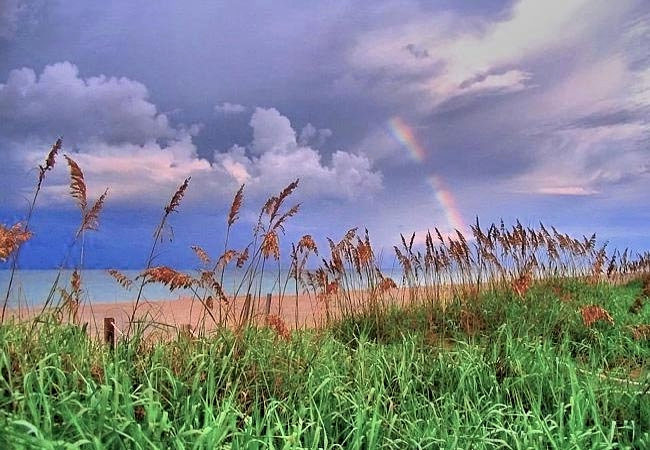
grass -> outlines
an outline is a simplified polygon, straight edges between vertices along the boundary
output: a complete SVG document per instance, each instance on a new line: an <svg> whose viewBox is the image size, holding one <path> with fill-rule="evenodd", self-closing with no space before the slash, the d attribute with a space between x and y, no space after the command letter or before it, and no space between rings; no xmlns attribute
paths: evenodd
<svg viewBox="0 0 650 450"><path fill-rule="evenodd" d="M132 280L114 269L110 273L122 287L139 287L126 332L112 349L91 336L78 315L83 289L84 232L97 230L108 189L88 208L83 170L65 154L70 172L70 192L81 211L81 222L60 266L75 265L70 287L53 285L39 315L23 321L6 314L11 291L11 280L4 298L0 334L0 448L352 448L463 448L650 449L650 252L635 256L597 245L595 236L575 239L552 228L497 224L482 229L477 220L469 232L443 236L437 228L419 246L405 236L394 250L403 278L397 282L382 273L367 232L348 231L338 243L328 239L330 256L321 255L310 234L291 245L289 274L280 280L281 240L288 220L298 213L300 205L287 206L287 200L298 186L298 179L263 204L249 244L242 249L229 248L229 238L244 202L244 186L237 191L226 220L226 236L221 257L213 258L200 245L192 247L203 267L194 275L154 264L160 236L179 207L190 180L186 180L172 196L155 231L151 251L139 276ZM189 330L176 329L172 340L155 340L147 330L155 324L134 320L143 286L151 282L190 290L202 316ZM14 276L21 245L30 238L29 221L41 187L63 143L58 139L41 167L26 222L0 228L0 262L8 261ZM299 329L297 294L293 330L283 316L282 299L287 288L306 293L326 314L322 328ZM277 314L257 310L263 274L278 267L279 300ZM223 274L229 263L241 274L235 293L223 291ZM239 294L251 296L238 311L231 297ZM320 267L308 269L311 254L323 258Z"/></svg>
<svg viewBox="0 0 650 450"><path fill-rule="evenodd" d="M469 336L462 328L460 312L446 311L446 322L422 320L423 310L388 310L378 322L375 315L347 319L326 330L301 330L286 341L269 329L247 329L241 333L226 332L204 339L179 338L166 344L134 339L112 352L71 325L49 325L30 335L28 327L17 322L0 329L0 424L5 448L57 448L64 445L83 448L342 448L648 448L650 444L650 372L650 344L633 338L627 326L650 322L650 307L633 316L627 311L642 288L638 281L622 286L573 284L561 285L572 297L571 303L558 299L546 285L533 286L524 300L510 293L486 294L482 302L485 327ZM610 310L616 323L585 327L572 302L576 305L597 303Z"/></svg>

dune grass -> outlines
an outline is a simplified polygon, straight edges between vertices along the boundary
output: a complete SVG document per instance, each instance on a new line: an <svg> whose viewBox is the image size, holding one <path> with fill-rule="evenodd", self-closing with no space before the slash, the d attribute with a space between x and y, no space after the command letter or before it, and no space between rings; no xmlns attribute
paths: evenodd
<svg viewBox="0 0 650 450"><path fill-rule="evenodd" d="M376 314L346 319L327 329L296 331L287 340L267 328L250 328L241 333L225 332L202 340L182 337L164 344L135 338L112 351L70 325L43 326L36 335L19 322L0 328L0 420L2 448L57 448L65 444L85 448L576 448L650 448L650 343L633 337L632 326L650 322L650 307L635 315L628 311L642 287L638 281L622 286L593 286L575 283L557 284L572 300L563 300L545 285L534 285L524 299L507 292L485 295L482 300L484 325L469 336L463 329L460 309L450 306L442 319L421 308L384 310L378 322ZM587 328L575 305L596 303L611 311L614 326L604 321Z"/></svg>

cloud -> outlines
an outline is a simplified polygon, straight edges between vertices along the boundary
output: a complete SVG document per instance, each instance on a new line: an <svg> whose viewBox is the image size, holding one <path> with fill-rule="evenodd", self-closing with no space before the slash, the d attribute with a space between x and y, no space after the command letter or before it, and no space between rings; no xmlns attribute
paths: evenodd
<svg viewBox="0 0 650 450"><path fill-rule="evenodd" d="M553 195L576 196L584 196L593 195L599 192L582 186L548 186L546 187L541 187L536 190L536 193L543 194Z"/></svg>
<svg viewBox="0 0 650 450"><path fill-rule="evenodd" d="M17 23L19 14L23 8L22 2L19 0L0 0L0 40L8 40L12 38L17 30Z"/></svg>
<svg viewBox="0 0 650 450"><path fill-rule="evenodd" d="M351 199L376 193L381 187L381 174L373 170L370 162L366 157L339 150L332 154L329 164L324 163L322 154L314 148L298 145L288 119L272 108L268 109L257 108L251 118L254 140L245 147L235 145L228 152L215 152L213 162L200 157L189 133L181 135L163 145L152 140L144 144L130 143L109 143L94 139L86 142L81 151L69 154L83 169L89 188L89 196L96 196L109 186L111 202L150 205L162 204L184 178L192 176L192 180L186 203L204 203L216 199L226 199L241 184L247 184L247 193L254 197L262 197L281 189L296 178L300 178L300 195L313 201L323 198ZM68 187L67 171L62 162L49 178L44 194L50 204L60 204L69 200L67 195ZM23 167L33 167L42 162L43 154L24 145L20 148L13 147L13 154L23 154ZM46 145L38 145L38 149L45 149Z"/></svg>
<svg viewBox="0 0 650 450"><path fill-rule="evenodd" d="M329 164L323 161L323 156L318 150L296 140L296 133L287 117L283 116L274 108L256 108L249 123L253 129L253 140L247 147L235 146L226 152L215 152L214 159L215 170L220 171L240 183L247 183L255 190L278 190L296 178L301 178L301 191L304 195L314 198L322 197L351 198L373 194L382 188L382 173L373 170L371 162L365 156L340 150L333 153ZM250 156L245 150L250 149Z"/></svg>
<svg viewBox="0 0 650 450"><path fill-rule="evenodd" d="M288 118L280 114L276 109L272 108L267 109L261 108L256 108L250 120L250 125L253 129L253 141L251 147L252 152L259 155L265 153L285 153L290 152L297 147L296 138L296 133L292 127Z"/></svg>
<svg viewBox="0 0 650 450"><path fill-rule="evenodd" d="M299 135L298 142L299 144L304 146L313 143L317 147L322 146L328 138L332 136L332 131L329 129L318 129L309 123L305 126L304 126Z"/></svg>
<svg viewBox="0 0 650 450"><path fill-rule="evenodd" d="M650 127L642 123L621 123L583 128L576 127L559 130L549 135L538 149L536 155L538 162L532 169L518 176L513 179L513 191L550 195L590 195L608 190L617 185L630 182L648 175L649 164L644 145L650 138Z"/></svg>
<svg viewBox="0 0 650 450"><path fill-rule="evenodd" d="M649 162L646 149L650 138L650 19L640 1L626 0L614 5L605 1L570 0L539 3L533 0L519 0L497 15L485 16L465 15L457 9L435 14L405 13L394 20L384 16L381 26L362 31L347 50L348 73L338 81L351 92L368 91L378 103L417 129L416 136L430 157L421 164L452 177L465 187L489 182L493 186L506 186L506 192L551 195L590 195L613 192L628 184L647 179ZM385 133L382 123L359 140L358 148L363 149L376 163L391 166L391 174L398 177L400 166L415 164L406 157L398 142ZM425 52L429 56L419 58L413 52Z"/></svg>
<svg viewBox="0 0 650 450"><path fill-rule="evenodd" d="M419 48L415 45L411 43L410 43L403 47L406 50L414 57L417 59L428 58L430 57L428 50Z"/></svg>
<svg viewBox="0 0 650 450"><path fill-rule="evenodd" d="M215 152L212 160L200 156L193 138L200 126L176 126L149 101L147 88L143 84L129 79L102 76L82 78L77 67L66 62L46 66L39 77L30 67L11 71L5 84L0 85L0 151L9 156L10 162L0 172L16 190L31 189L32 183L21 175L40 164L54 137L60 134L64 135L64 151L77 161L86 175L90 196L98 195L108 186L112 202L161 205L185 177L193 179L187 202L198 201L216 197L223 198L240 184L249 184L249 193L261 196L280 189L296 178L301 178L301 193L311 198L352 198L376 192L381 186L381 174L373 170L371 162L364 156L338 150L328 157L314 147L332 134L329 129L317 129L309 124L302 130L300 143L288 118L273 108L256 108L250 119L254 139L245 147L235 146L225 153ZM57 204L67 201L68 182L66 165L60 162L49 177L44 193L48 203Z"/></svg>
<svg viewBox="0 0 650 450"><path fill-rule="evenodd" d="M458 86L463 90L463 94L469 94L475 92L488 91L511 92L516 92L527 88L527 81L531 78L531 74L520 70L510 70L506 72L496 74L480 75L470 80L466 80Z"/></svg>
<svg viewBox="0 0 650 450"><path fill-rule="evenodd" d="M227 115L234 114L239 114L244 112L248 109L246 107L240 104L226 102L215 106L215 112Z"/></svg>
<svg viewBox="0 0 650 450"><path fill-rule="evenodd" d="M21 137L27 135L52 136L63 135L67 142L80 142L94 137L110 143L122 143L127 142L143 144L152 140L177 138L182 131L170 125L168 117L158 111L155 105L148 100L148 90L142 83L125 78L107 77L103 75L86 78L82 78L77 67L69 62L47 65L38 77L32 68L24 68L11 71L5 84L0 84L0 131L4 137Z"/></svg>
<svg viewBox="0 0 650 450"><path fill-rule="evenodd" d="M112 144L97 140L90 140L84 143L78 152L64 144L53 170L47 174L41 196L41 206L57 208L63 205L71 205L69 194L69 171L62 154L67 154L79 164L85 176L89 198L95 198L109 187L111 204L147 209L152 207L157 208L167 202L171 194L186 177L191 176L193 188L190 197L194 200L204 199L210 190L216 195L227 193L232 186L221 187L218 179L212 179L213 170L210 161L199 157L190 135L185 136L165 144L150 142L144 144L126 143ZM7 204L22 205L22 198L30 197L38 172L33 169L42 163L52 143L38 138L28 138L22 141L3 144L0 151L8 157L7 163L0 170L0 174L8 183Z"/></svg>
<svg viewBox="0 0 650 450"><path fill-rule="evenodd" d="M497 19L466 16L451 12L439 13L435 15L415 14L407 21L378 29L367 31L357 38L347 54L347 63L357 73L356 80L369 84L371 89L387 99L402 98L412 110L414 104L422 111L430 110L456 97L487 92L505 94L520 91L528 87L532 74L521 67L526 62L559 49L567 49L598 28L601 22L617 15L604 1L562 0L546 2L531 0L520 0ZM413 77L408 86L395 85L394 80L408 77ZM616 7L621 11L627 11L634 1L625 1Z"/></svg>

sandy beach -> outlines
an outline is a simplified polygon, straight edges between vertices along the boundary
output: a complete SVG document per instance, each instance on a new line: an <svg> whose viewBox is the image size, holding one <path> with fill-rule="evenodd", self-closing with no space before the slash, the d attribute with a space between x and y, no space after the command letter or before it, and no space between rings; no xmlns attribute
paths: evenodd
<svg viewBox="0 0 650 450"><path fill-rule="evenodd" d="M180 331L196 335L217 329L221 324L233 329L245 323L242 313L246 304L246 296L242 295L221 303L215 302L210 309L195 297L184 297L174 300L140 300L134 315L134 324L146 325L148 335L152 333L162 336L174 336ZM369 304L369 291L355 291L348 293L343 293L316 296L312 293L292 294L272 295L269 303L267 295L251 296L252 307L248 323L265 324L267 315L279 317L288 329L303 328L317 328L326 323L327 317L334 318L341 315L341 305L350 305L354 308ZM87 324L88 332L93 336L101 336L104 328L104 320L108 318L113 319L117 337L128 332L129 323L135 307L135 301L111 302L99 302L85 301L80 305L77 316L77 324ZM448 287L427 286L419 288L415 291L404 287L391 289L380 294L373 301L381 302L385 306L391 304L405 305L410 302L409 298L434 298L449 299L454 292ZM8 315L21 320L32 318L41 312L41 307L33 307L29 309L10 310ZM63 310L62 315L64 321L72 321L67 312Z"/></svg>

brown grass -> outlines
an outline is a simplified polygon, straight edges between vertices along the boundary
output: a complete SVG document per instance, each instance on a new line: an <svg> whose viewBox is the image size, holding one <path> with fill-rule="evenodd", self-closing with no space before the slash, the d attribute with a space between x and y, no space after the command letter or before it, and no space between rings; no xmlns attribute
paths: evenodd
<svg viewBox="0 0 650 450"><path fill-rule="evenodd" d="M592 326L595 322L603 321L612 325L614 324L614 320L608 311L601 307L596 305L591 305L580 308L580 312L582 316L583 322L586 327Z"/></svg>
<svg viewBox="0 0 650 450"><path fill-rule="evenodd" d="M180 204L185 194L185 192L188 187L189 182L191 179L191 177L187 177L181 185L175 192L172 197L169 203L164 209L166 215L168 215L172 212L175 212Z"/></svg>
<svg viewBox="0 0 650 450"><path fill-rule="evenodd" d="M235 195L229 212L227 221L228 227L231 227L239 217L238 215L242 205L243 201L243 196L244 184L242 184L238 191L237 191Z"/></svg>
<svg viewBox="0 0 650 450"><path fill-rule="evenodd" d="M157 266L145 270L137 277L143 279L145 283L160 283L168 287L172 291L178 289L187 289L192 287L195 283L194 279L189 275L180 272L166 266Z"/></svg>
<svg viewBox="0 0 650 450"><path fill-rule="evenodd" d="M131 279L119 271L115 269L109 269L108 272L118 283L119 285L128 290L132 289L133 281Z"/></svg>
<svg viewBox="0 0 650 450"><path fill-rule="evenodd" d="M357 228L349 229L338 242L328 238L329 252L314 269L307 263L311 255L321 256L313 236L307 233L295 243L289 243L290 254L282 255L286 223L300 212L300 204L286 205L298 186L298 178L264 203L249 243L241 248L229 248L230 231L237 224L244 202L244 184L237 189L225 219L226 231L222 255L215 261L199 244L190 247L202 264L201 270L193 274L181 272L171 267L153 264L158 243L171 213L178 210L191 180L188 176L173 194L155 231L148 260L143 271L134 281L115 269L108 272L120 285L129 290L137 279L139 286L128 327L134 322L144 285L158 282L173 291L183 288L191 290L190 317L196 302L199 307L200 318L194 327L199 335L206 326L222 326L240 321L238 325L256 323L269 325L282 337L287 328L284 311L292 308L282 303L287 289L294 290L294 319L296 328L302 323L300 294L306 295L309 302L324 308L326 320L385 310L389 305L422 302L444 309L451 298L461 299L461 326L471 333L485 326L473 302L479 301L480 293L487 290L509 290L524 298L535 281L567 277L594 283L627 279L630 274L650 273L650 252L631 258L628 251L607 253L605 246L598 247L595 235L576 238L540 224L536 227L523 225L518 221L508 228L502 221L482 228L477 219L466 235L457 230L444 234L437 228L427 232L423 243L417 243L415 233L400 237L401 243L394 247L394 257L399 266L401 278L394 280L382 272L381 252L375 252L367 229L362 235ZM96 230L108 193L108 188L89 208L86 182L82 170L74 160L65 155L70 171L70 193L81 210L82 218L76 239L87 230ZM17 224L10 228L0 226L0 260L5 261L31 236L26 226ZM75 321L81 297L81 268L83 264L83 240L82 251L69 288L61 290L64 301ZM277 314L268 316L262 290L264 272L277 268ZM602 308L592 305L580 309L584 324L590 326L599 321L614 323L611 315ZM226 293L223 288L224 270L234 262L240 280L233 293ZM55 164L55 158L62 145L59 139L53 146L39 172L39 187L46 174ZM646 277L642 293L632 307L631 312L639 312L650 293L650 277ZM283 255L292 263L283 281L280 265ZM236 299L244 299L235 307ZM208 316L213 323L205 323Z"/></svg>
<svg viewBox="0 0 650 450"><path fill-rule="evenodd" d="M62 146L62 139L58 138L49 151L47 156L43 165L39 165L39 169L38 186L42 185L46 172L47 172L54 168L55 164L56 157Z"/></svg>
<svg viewBox="0 0 650 450"><path fill-rule="evenodd" d="M31 238L32 234L31 232L26 230L21 223L15 223L12 227L8 228L1 224L0 225L0 261L4 262L15 252L18 250L21 245Z"/></svg>
<svg viewBox="0 0 650 450"><path fill-rule="evenodd" d="M86 185L83 173L81 169L75 161L68 156L64 155L68 164L70 172L70 193L72 197L76 199L78 205L82 212L85 213L87 206L87 200Z"/></svg>

